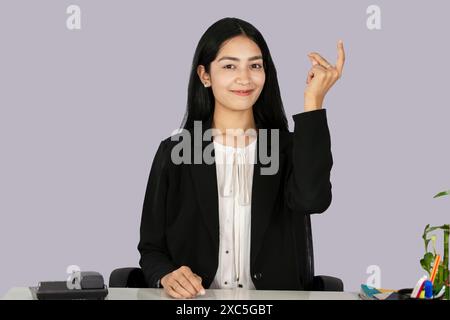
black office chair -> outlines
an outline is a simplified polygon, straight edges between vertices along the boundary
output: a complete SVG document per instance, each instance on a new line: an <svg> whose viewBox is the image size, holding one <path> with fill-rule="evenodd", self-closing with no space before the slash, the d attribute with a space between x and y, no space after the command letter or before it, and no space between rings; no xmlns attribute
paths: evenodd
<svg viewBox="0 0 450 320"><path fill-rule="evenodd" d="M122 268L116 269L111 273L109 280L109 287L132 288L144 288L148 287L143 273L141 268L133 267L126 268ZM328 276L320 275L318 276L314 276L313 281L313 291L343 291L344 288L342 280L334 277Z"/></svg>
<svg viewBox="0 0 450 320"><path fill-rule="evenodd" d="M109 287L134 288L144 288L148 287L143 272L141 268L131 267L114 269L109 278ZM314 291L337 291L341 292L345 289L341 279L323 275L313 276L312 289ZM308 239L310 248L312 248L312 237L310 219L308 219ZM310 258L314 267L314 263L313 252L310 252Z"/></svg>

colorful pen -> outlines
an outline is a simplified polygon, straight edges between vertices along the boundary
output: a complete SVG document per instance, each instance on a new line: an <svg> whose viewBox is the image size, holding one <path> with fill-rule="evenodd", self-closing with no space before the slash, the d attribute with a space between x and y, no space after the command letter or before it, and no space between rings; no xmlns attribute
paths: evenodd
<svg viewBox="0 0 450 320"><path fill-rule="evenodd" d="M430 280L433 285L438 269L441 257L438 253L435 258L434 264L432 270Z"/></svg>

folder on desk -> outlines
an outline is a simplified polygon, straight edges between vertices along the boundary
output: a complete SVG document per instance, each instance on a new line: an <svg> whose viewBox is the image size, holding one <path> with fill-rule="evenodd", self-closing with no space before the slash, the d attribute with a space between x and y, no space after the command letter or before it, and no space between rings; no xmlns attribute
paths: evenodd
<svg viewBox="0 0 450 320"><path fill-rule="evenodd" d="M371 287L365 284L361 284L361 290L359 294L359 297L364 300L396 300L396 297L398 297L398 293L394 290L382 289Z"/></svg>

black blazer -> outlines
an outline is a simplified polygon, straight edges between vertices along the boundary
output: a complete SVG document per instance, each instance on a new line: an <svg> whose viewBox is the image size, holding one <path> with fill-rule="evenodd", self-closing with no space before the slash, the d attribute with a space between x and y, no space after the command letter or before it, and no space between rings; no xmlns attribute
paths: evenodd
<svg viewBox="0 0 450 320"><path fill-rule="evenodd" d="M277 290L307 290L311 288L314 270L312 243L309 214L323 212L329 207L332 197L330 178L330 172L333 164L329 132L325 108L293 115L295 126L294 132L279 132L279 169L276 175L261 175L260 168L265 166L257 159L254 168L251 207L251 276L256 289ZM140 264L149 286L154 287L160 278L183 265L188 266L203 279L203 287L209 288L218 269L219 233L218 192L215 164L173 164L170 157L172 148L177 142L168 138L162 141L156 153L151 169L144 200L138 248L141 255ZM212 117L203 123L203 131L211 127ZM213 140L203 141L203 148ZM258 153L260 140L258 138L256 147Z"/></svg>

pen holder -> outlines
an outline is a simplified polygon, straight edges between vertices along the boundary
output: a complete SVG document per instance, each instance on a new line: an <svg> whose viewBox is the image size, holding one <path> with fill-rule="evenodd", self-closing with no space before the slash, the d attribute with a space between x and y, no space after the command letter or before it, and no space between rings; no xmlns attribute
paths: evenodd
<svg viewBox="0 0 450 320"><path fill-rule="evenodd" d="M424 241L425 249L425 253L423 257L420 261L422 268L427 272L429 276L439 288L445 288L443 299L450 300L449 273L449 248L450 228L449 224L438 226L431 226L428 224L425 228L422 237ZM443 230L443 240L444 244L443 249L443 262L441 259L442 255L439 254L436 249L436 235L432 235L430 234L437 230ZM428 248L430 241L434 247L430 251Z"/></svg>
<svg viewBox="0 0 450 320"><path fill-rule="evenodd" d="M439 296L441 297L434 298L434 297L430 299L414 298L411 297L411 293L413 292L413 288L405 288L397 291L399 299L400 300L442 300L444 296L445 295Z"/></svg>

